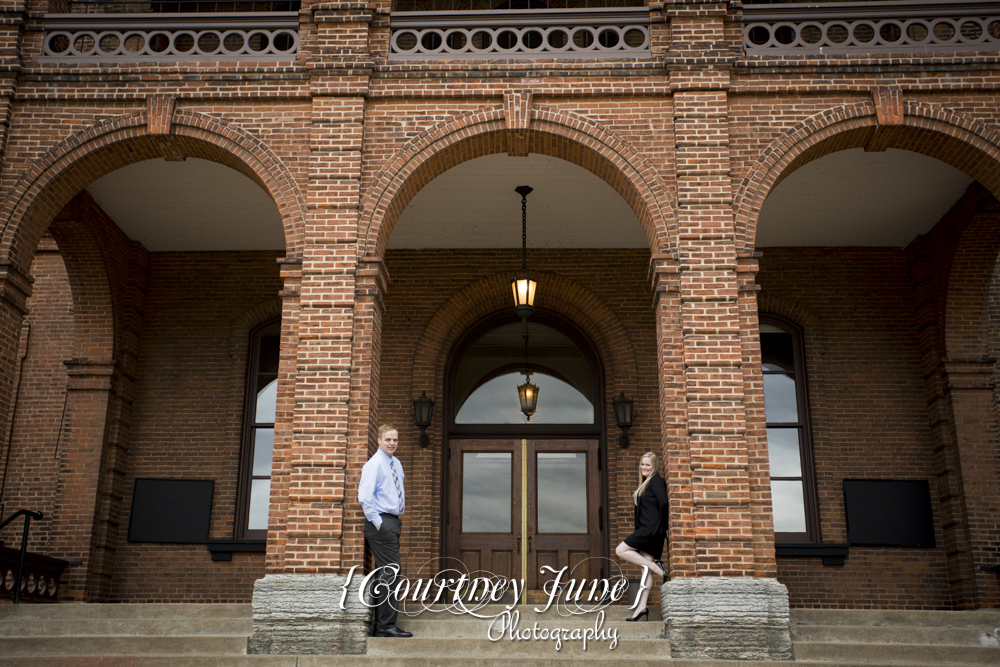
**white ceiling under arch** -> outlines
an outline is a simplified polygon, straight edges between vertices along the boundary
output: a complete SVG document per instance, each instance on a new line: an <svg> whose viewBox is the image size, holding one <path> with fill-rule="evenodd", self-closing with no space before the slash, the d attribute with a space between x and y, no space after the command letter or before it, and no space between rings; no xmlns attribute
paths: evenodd
<svg viewBox="0 0 1000 667"><path fill-rule="evenodd" d="M859 148L834 153L808 163L785 178L767 198L760 213L756 242L758 248L785 246L906 246L918 235L928 232L954 204L973 181L971 177L943 162L917 153L893 149L882 152L867 152Z"/></svg>
<svg viewBox="0 0 1000 667"><path fill-rule="evenodd" d="M130 165L106 175L85 188L98 204L132 240L142 243L150 252L185 251L284 250L285 242L280 213L271 197L248 177L230 168L208 160L189 158L183 161L148 160Z"/></svg>
<svg viewBox="0 0 1000 667"><path fill-rule="evenodd" d="M560 159L538 154L522 157L494 154L467 161L440 175L418 192L402 213L388 240L388 248L515 248L521 246L521 198L514 190L517 186L528 185L535 189L527 198L527 242L529 248L649 248L647 239L635 214L618 193L599 177L584 168Z"/></svg>
<svg viewBox="0 0 1000 667"><path fill-rule="evenodd" d="M649 248L646 236L636 216L619 194L600 178L575 164L541 154L515 158L499 153L467 161L442 174L422 189L405 208L388 241L388 249L453 248L515 248L521 246L520 199L513 188L527 184L536 189L528 197L528 248ZM857 149L835 153L809 163L784 179L765 201L758 223L757 247L796 246L906 246L917 235L927 232L964 192L973 179L958 170L926 156L895 149L873 154ZM85 188L131 239L141 242L152 252L175 251L284 250L284 238L279 211L269 195L245 175L211 161L191 158L183 162L145 161L115 171Z"/></svg>

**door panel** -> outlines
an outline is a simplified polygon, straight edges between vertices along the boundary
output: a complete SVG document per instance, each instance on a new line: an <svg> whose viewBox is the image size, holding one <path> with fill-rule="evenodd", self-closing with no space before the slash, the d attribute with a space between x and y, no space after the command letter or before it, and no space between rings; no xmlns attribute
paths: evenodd
<svg viewBox="0 0 1000 667"><path fill-rule="evenodd" d="M602 528L598 522L601 476L598 464L598 439L453 439L449 444L449 489L447 503L447 555L460 560L469 571L485 570L508 578L525 579L528 589L539 589L555 575L539 571L544 565L557 570L569 565L572 575L564 578L598 577L586 559L602 556Z"/></svg>
<svg viewBox="0 0 1000 667"><path fill-rule="evenodd" d="M556 570L569 566L570 570L564 579L581 577L582 570L573 571L573 566L591 557L603 556L601 531L598 522L598 509L600 505L600 473L598 463L598 439L528 439L528 532L531 537L531 547L528 552L527 583L528 589L541 589L545 582L555 578L555 573L542 573L541 568L546 565Z"/></svg>
<svg viewBox="0 0 1000 667"><path fill-rule="evenodd" d="M487 570L497 575L520 579L520 564L517 555L517 537L520 533L520 509L521 449L519 440L453 440L450 444L449 475L449 495L446 514L448 543L448 556L459 559L471 572Z"/></svg>

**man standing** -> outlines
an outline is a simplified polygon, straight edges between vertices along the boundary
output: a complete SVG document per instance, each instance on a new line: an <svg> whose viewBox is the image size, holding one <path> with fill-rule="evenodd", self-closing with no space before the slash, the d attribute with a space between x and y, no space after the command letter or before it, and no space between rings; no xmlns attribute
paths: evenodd
<svg viewBox="0 0 1000 667"><path fill-rule="evenodd" d="M401 516L405 508L404 475L400 461L393 456L398 446L398 432L395 427L385 424L378 428L378 450L363 466L359 490L359 500L365 515L365 538L374 556L375 567L379 568L380 594L376 597L375 626L374 637L412 637L411 633L399 629L395 625L398 613L389 594L395 583L395 574L384 568L390 564L400 568L399 544L401 529Z"/></svg>

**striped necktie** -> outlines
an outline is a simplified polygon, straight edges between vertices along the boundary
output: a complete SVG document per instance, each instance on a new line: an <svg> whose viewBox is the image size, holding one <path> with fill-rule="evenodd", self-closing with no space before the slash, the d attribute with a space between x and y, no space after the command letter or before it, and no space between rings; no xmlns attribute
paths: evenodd
<svg viewBox="0 0 1000 667"><path fill-rule="evenodd" d="M405 503L402 486L396 473L394 464L395 460L393 457L390 461L390 468L394 483L399 499L399 504L397 514L402 514L404 509Z"/></svg>

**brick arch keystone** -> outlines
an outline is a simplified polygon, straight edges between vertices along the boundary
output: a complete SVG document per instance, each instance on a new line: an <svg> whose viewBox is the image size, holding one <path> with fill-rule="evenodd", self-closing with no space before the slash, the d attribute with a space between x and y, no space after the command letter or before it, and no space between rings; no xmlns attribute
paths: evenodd
<svg viewBox="0 0 1000 667"><path fill-rule="evenodd" d="M528 152L550 155L584 167L607 182L632 208L642 225L652 252L656 254L676 254L676 223L671 192L649 160L628 141L581 115L536 105L529 125ZM376 174L372 186L363 200L359 235L363 240L360 251L367 255L381 256L395 224L406 205L420 189L441 173L465 161L490 154L507 152L507 127L503 105L496 105L465 114L426 130L412 139L385 162Z"/></svg>
<svg viewBox="0 0 1000 667"><path fill-rule="evenodd" d="M638 377L635 353L625 328L613 311L594 294L580 285L556 274L542 273L538 277L539 284L537 306L560 314L576 324L591 341L602 361L608 391L613 392L621 390L634 397L638 392ZM443 387L446 362L459 338L473 325L490 314L510 308L510 283L514 273L499 273L469 285L448 300L435 314L422 333L413 356L411 395L416 398L422 390L434 395L437 389ZM434 423L442 424L444 404L438 401Z"/></svg>
<svg viewBox="0 0 1000 667"><path fill-rule="evenodd" d="M174 113L169 134L149 134L147 122L147 110L143 110L110 118L90 126L60 141L27 168L7 193L0 208L0 223L3 229L0 239L0 258L17 266L28 267L40 237L59 211L85 186L105 175L130 164L179 152L187 156L211 160L239 171L261 186L274 201L282 218L287 257L301 257L306 206L305 197L289 170L269 147L244 129L218 118L195 112L178 111Z"/></svg>
<svg viewBox="0 0 1000 667"><path fill-rule="evenodd" d="M771 143L758 157L740 184L733 202L736 224L737 248L746 250L755 246L758 217L765 199L782 180L804 164L837 151L866 146L878 124L876 109L870 101L831 108L801 121ZM885 147L917 152L942 161L972 176L996 196L1000 195L1000 136L980 121L945 107L905 100L903 117L899 125L883 126Z"/></svg>

